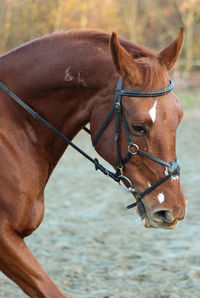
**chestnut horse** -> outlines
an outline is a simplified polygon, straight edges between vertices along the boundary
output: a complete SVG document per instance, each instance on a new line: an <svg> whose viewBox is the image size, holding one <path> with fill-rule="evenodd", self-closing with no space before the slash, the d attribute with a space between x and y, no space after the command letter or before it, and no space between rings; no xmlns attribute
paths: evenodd
<svg viewBox="0 0 200 298"><path fill-rule="evenodd" d="M70 140L88 123L90 122L91 136L94 141L113 103L114 93L119 76L125 90L140 90L144 93L153 90L164 90L169 84L168 71L174 66L182 46L183 38L183 28L176 39L159 53L123 40L119 40L116 34L109 35L100 31L88 30L54 34L37 39L18 48L0 57L0 81ZM0 163L0 270L21 287L24 292L31 297L66 297L50 279L24 242L23 238L31 234L40 224L44 215L44 189L53 170L67 147L66 143L35 119L0 88L0 152L1 156ZM147 156L135 153L144 152L168 164L176 159L175 145L177 128L183 115L181 104L173 92L169 92L156 96L141 97L137 96L123 96L123 112L126 118L126 130L121 120L118 124L120 131L118 135L120 150L123 159L128 152L127 128L134 143L131 149L132 155L120 171L126 185L133 184L139 194L167 176L169 168ZM179 175L172 174L170 178L145 195L138 204L137 211L142 218L146 227L174 228L185 215L185 199L180 184ZM96 151L116 169L118 164L118 151L116 147L116 120L113 114L95 145Z"/></svg>

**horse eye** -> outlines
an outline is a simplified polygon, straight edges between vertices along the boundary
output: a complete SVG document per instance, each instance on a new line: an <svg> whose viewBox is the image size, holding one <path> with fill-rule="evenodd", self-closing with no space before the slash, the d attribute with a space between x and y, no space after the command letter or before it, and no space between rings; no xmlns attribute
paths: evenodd
<svg viewBox="0 0 200 298"><path fill-rule="evenodd" d="M147 133L148 133L146 128L145 125L140 124L134 125L132 123L131 127L132 125L132 129L135 134L140 135L147 135Z"/></svg>

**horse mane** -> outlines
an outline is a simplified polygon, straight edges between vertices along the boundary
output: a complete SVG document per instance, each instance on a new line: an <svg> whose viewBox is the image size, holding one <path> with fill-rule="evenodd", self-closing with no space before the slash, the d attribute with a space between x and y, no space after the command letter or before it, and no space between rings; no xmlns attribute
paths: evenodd
<svg viewBox="0 0 200 298"><path fill-rule="evenodd" d="M110 55L109 48L110 34L100 30L94 29L79 29L75 30L73 29L66 32L58 32L42 36L26 43L10 51L6 54L0 57L0 59L12 54L14 60L17 54L22 55L25 51L32 50L41 52L40 46L47 44L50 52L55 44L56 46L56 50L62 49L63 45L76 40L80 42L80 45L85 43L92 46L101 47L104 51L104 53ZM140 70L143 71L144 79L144 89L151 89L155 86L156 82L164 82L164 78L161 72L158 68L158 63L153 63L158 56L157 52L147 48L143 46L137 45L129 41L120 38L120 43L135 60Z"/></svg>
<svg viewBox="0 0 200 298"><path fill-rule="evenodd" d="M140 45L136 45L136 44L126 40L120 38L120 43L135 60L138 67L143 73L144 79L143 86L144 90L153 90L156 83L160 83L163 87L165 83L165 79L163 70L158 63L155 63L158 57L158 52ZM110 34L104 32L100 30L86 30L72 30L67 33L72 37L78 38L80 40L87 40L93 44L100 45L104 45L109 52Z"/></svg>

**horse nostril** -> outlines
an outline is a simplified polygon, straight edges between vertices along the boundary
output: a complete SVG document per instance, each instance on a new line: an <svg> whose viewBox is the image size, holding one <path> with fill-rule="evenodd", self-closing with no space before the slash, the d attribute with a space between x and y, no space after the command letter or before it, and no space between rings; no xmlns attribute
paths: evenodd
<svg viewBox="0 0 200 298"><path fill-rule="evenodd" d="M164 223L169 223L173 222L174 219L172 213L168 210L161 210L159 211L158 211L152 214L152 219L157 222Z"/></svg>

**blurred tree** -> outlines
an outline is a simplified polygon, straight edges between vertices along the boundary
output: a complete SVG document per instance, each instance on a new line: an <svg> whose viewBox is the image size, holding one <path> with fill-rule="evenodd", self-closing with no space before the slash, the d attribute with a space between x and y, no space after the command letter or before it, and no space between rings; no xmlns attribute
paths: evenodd
<svg viewBox="0 0 200 298"><path fill-rule="evenodd" d="M11 27L11 23L12 11L11 1L1 1L0 4L0 41L1 41L0 45L1 51L2 53L6 52L7 48L7 44L10 32Z"/></svg>
<svg viewBox="0 0 200 298"><path fill-rule="evenodd" d="M146 19L144 15L140 15L139 8L139 6L140 0L134 0L136 1L128 0L118 0L120 19L123 20L121 23L123 35L128 39L136 43L140 43L142 39L143 31L145 27L146 23ZM140 25L137 24L140 23Z"/></svg>
<svg viewBox="0 0 200 298"><path fill-rule="evenodd" d="M175 0L176 7L181 16L182 22L184 25L185 31L184 52L185 52L184 59L184 67L186 72L187 72L191 69L193 60L198 51L199 55L199 50L198 50L196 45L199 45L199 36L200 12L200 1L198 0Z"/></svg>
<svg viewBox="0 0 200 298"><path fill-rule="evenodd" d="M179 28L183 24L185 28L185 41L182 55L186 70L189 71L194 60L200 59L200 51L199 53L200 41L199 37L200 29L200 0L156 0L152 1L146 0L104 0L103 2L99 0L84 0L80 1L74 0L48 0L48 2L41 0L0 0L0 52L1 54L29 40L51 32L62 30L67 30L73 28L97 28L105 30L109 33L116 31L121 36L134 42L148 46L152 48L160 49L177 36Z"/></svg>
<svg viewBox="0 0 200 298"><path fill-rule="evenodd" d="M116 9L116 5L114 0L104 0L103 5L101 0L94 1L86 0L79 2L75 0L67 0L69 1L62 0L58 0L56 9L55 14L55 20L54 31L57 31L63 29L65 30L73 28L99 28L103 30L107 30L111 31L114 26L115 29L117 22Z"/></svg>

